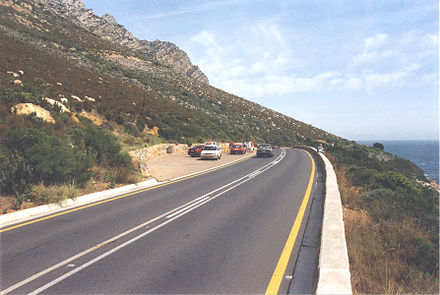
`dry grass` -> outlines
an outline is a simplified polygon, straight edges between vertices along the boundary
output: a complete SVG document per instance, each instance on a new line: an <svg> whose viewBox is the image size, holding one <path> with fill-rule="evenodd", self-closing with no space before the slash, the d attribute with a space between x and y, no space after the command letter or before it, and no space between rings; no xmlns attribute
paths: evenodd
<svg viewBox="0 0 440 295"><path fill-rule="evenodd" d="M65 200L69 199L73 199L80 195L80 190L75 185L71 184L55 185L50 186L46 186L41 183L37 185L32 185L28 196L35 204L39 205L53 203L62 204Z"/></svg>
<svg viewBox="0 0 440 295"><path fill-rule="evenodd" d="M381 224L374 224L363 211L357 211L344 209L344 220L350 263L351 278L354 294L438 294L438 279L434 276L428 273L420 271L418 265L408 259L413 249L409 245L402 243L393 244L393 241L404 241L406 236L409 241L421 235L423 231L416 225L408 221L397 222Z"/></svg>
<svg viewBox="0 0 440 295"><path fill-rule="evenodd" d="M425 270L418 259L417 253L420 249L417 242L421 240L429 240L429 233L419 225L414 223L411 219L402 216L402 220L383 220L375 223L370 217L367 211L362 210L361 189L351 186L349 181L345 176L343 170L337 169L337 174L341 196L344 206L344 217L345 231L350 262L351 280L354 294L439 294L439 283L436 274Z"/></svg>

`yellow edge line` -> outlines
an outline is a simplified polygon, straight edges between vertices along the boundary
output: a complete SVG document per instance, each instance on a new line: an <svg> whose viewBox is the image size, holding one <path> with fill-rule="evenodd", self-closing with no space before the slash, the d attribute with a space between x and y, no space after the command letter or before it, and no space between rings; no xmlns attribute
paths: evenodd
<svg viewBox="0 0 440 295"><path fill-rule="evenodd" d="M50 215L37 219L0 230L0 233L4 232L42 221L53 218L59 216L74 212L91 207L116 200L140 193L155 189L175 183L179 182L199 176L231 166L239 163L250 158L246 157L236 162L231 163L208 171L202 172L186 177L154 186L149 188L129 193L90 204L79 207L73 209Z"/></svg>
<svg viewBox="0 0 440 295"><path fill-rule="evenodd" d="M297 215L291 231L289 235L271 279L271 280L266 290L265 294L278 294L279 289L290 258L305 212L311 192L315 171L315 164L313 159L310 153L306 152L312 161L312 169L307 189L303 200L301 206Z"/></svg>

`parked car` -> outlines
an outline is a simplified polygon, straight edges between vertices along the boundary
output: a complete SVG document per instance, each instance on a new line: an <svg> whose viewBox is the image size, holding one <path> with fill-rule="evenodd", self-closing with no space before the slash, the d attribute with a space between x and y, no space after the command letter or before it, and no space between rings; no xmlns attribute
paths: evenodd
<svg viewBox="0 0 440 295"><path fill-rule="evenodd" d="M202 152L204 148L204 145L195 145L188 149L188 155L190 155L192 157L200 157Z"/></svg>
<svg viewBox="0 0 440 295"><path fill-rule="evenodd" d="M217 160L221 158L222 154L222 150L220 146L220 145L215 142L208 142L210 143L205 143L203 151L201 153L201 159L215 159Z"/></svg>
<svg viewBox="0 0 440 295"><path fill-rule="evenodd" d="M259 146L257 150L257 157L273 157L274 155L274 153L271 145L269 144L263 144Z"/></svg>
<svg viewBox="0 0 440 295"><path fill-rule="evenodd" d="M233 154L245 154L247 150L246 146L244 144L238 143L236 144L231 145L230 149L230 153Z"/></svg>

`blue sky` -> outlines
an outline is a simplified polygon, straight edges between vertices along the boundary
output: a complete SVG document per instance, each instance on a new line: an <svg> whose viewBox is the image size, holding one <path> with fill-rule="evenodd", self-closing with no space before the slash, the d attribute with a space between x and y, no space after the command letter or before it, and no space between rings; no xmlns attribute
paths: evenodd
<svg viewBox="0 0 440 295"><path fill-rule="evenodd" d="M91 8L100 16L108 12L139 39L171 41L183 49L208 77L211 85L258 103L305 122L351 140L374 139L439 139L439 76L438 1L424 1L390 0L375 1L243 0L170 1L166 0L85 0L86 8Z"/></svg>

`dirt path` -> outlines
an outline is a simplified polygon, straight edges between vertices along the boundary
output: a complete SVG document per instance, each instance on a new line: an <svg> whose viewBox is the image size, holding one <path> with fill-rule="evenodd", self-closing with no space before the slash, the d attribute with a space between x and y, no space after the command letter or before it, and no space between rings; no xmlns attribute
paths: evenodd
<svg viewBox="0 0 440 295"><path fill-rule="evenodd" d="M223 153L221 160L202 160L198 157L191 157L184 153L175 153L160 156L151 160L147 161L147 166L152 177L156 178L159 181L164 181L169 180L210 168L236 160L250 155L250 153L246 153L245 155L232 155Z"/></svg>

